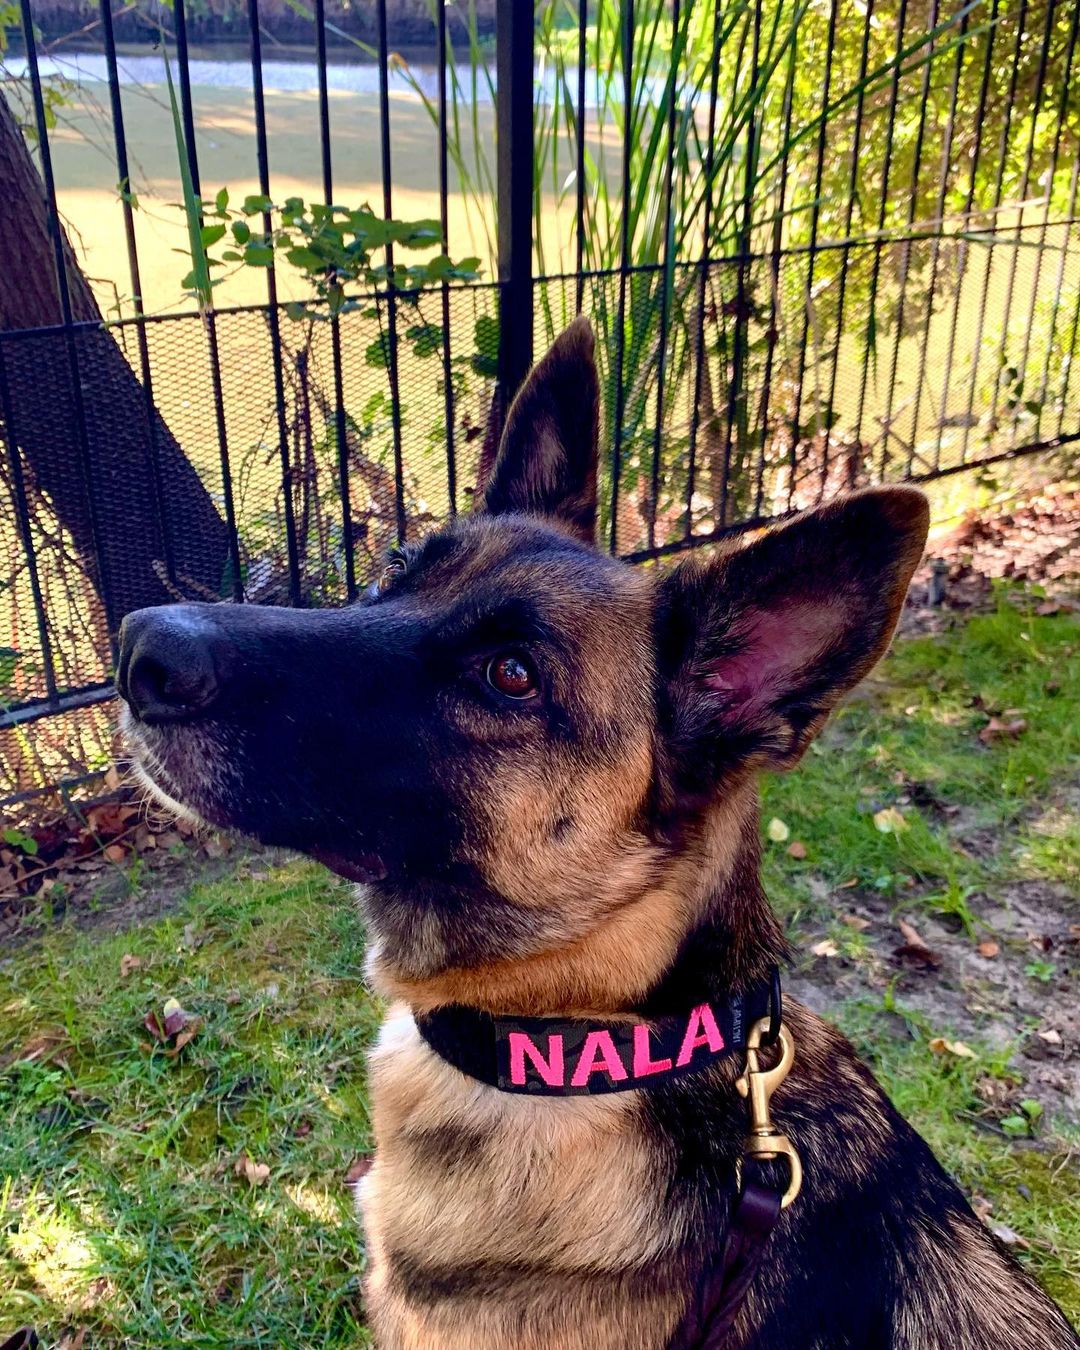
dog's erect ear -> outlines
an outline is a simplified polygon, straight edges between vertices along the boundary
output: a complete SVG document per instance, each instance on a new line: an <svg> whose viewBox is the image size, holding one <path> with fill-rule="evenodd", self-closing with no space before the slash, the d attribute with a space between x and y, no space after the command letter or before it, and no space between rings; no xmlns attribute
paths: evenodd
<svg viewBox="0 0 1080 1350"><path fill-rule="evenodd" d="M599 387L594 358L594 336L587 320L579 316L559 337L529 375L510 408L500 446L484 495L484 508L493 515L514 512L544 517L591 544L594 538L597 502L596 489Z"/></svg>
<svg viewBox="0 0 1080 1350"><path fill-rule="evenodd" d="M867 490L842 497L721 555L687 561L661 583L657 630L663 725L675 798L711 794L725 771L745 763L774 768L788 768L797 761L841 696L867 673L884 652L897 621L910 578L921 557L928 526L927 499L916 488L898 487Z"/></svg>

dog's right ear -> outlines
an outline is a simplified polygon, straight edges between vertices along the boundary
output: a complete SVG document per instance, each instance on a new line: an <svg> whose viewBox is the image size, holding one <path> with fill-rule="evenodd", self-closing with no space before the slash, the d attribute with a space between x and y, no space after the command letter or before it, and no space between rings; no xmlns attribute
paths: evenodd
<svg viewBox="0 0 1080 1350"><path fill-rule="evenodd" d="M490 514L518 513L539 516L591 544L594 540L597 504L597 450L599 407L599 386L594 357L595 339L589 322L580 315L557 339L548 352L533 369L511 405L499 450L484 493L483 508Z"/></svg>

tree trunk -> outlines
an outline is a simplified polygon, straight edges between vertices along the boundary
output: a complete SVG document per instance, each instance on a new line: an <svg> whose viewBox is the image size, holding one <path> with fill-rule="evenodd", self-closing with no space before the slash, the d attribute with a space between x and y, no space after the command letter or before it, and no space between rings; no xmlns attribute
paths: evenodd
<svg viewBox="0 0 1080 1350"><path fill-rule="evenodd" d="M11 427L0 428L17 445L37 487L69 534L101 600L111 632L127 611L176 597L162 579L170 572L179 591L219 593L227 556L227 530L199 477L147 395L113 336L101 323L101 314L65 235L63 241L72 314L76 323L90 323L68 335L56 327L63 322L44 187L8 103L0 94L0 357L9 392ZM86 427L85 454L73 389L69 341L74 343ZM3 337L6 331L50 328L54 331Z"/></svg>

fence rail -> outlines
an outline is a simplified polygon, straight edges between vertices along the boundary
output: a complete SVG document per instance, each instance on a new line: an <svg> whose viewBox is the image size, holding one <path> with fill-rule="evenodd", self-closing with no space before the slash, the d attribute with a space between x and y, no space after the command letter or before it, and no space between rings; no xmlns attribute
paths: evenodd
<svg viewBox="0 0 1080 1350"><path fill-rule="evenodd" d="M410 288L388 240L382 281L339 310L292 299L297 279L276 253L267 260L261 301L164 314L147 305L126 52L118 52L109 0L82 39L99 47L130 294L122 317L104 322L64 233L54 120L60 52L35 38L33 0L20 0L21 31L0 54L0 95L27 130L40 173L37 204L8 199L30 253L37 228L51 272L50 302L21 317L0 280L0 434L4 442L0 550L9 561L0 582L0 802L89 775L110 763L109 676L119 620L130 607L178 598L326 605L355 599L385 546L472 504L508 401L533 357L577 311L594 319L604 399L602 525L610 549L636 562L674 554L764 522L856 483L900 478L922 481L1080 444L1080 395L1073 375L1080 322L1080 115L1074 77L1080 5L1033 0L715 0L715 4L496 0L494 51L440 0L432 2L432 71L418 73L393 54L387 0L377 0L368 139L377 142L382 217L395 217L395 120L429 117L430 197L442 251L460 257L462 220L492 244L481 281ZM313 193L334 204L343 170L335 135L345 114L330 95L338 28L314 0L309 22L314 101ZM264 78L268 65L259 0L244 0L252 159L260 197L274 199L282 106ZM175 63L185 171L200 194L207 146L184 0L148 12ZM250 224L273 232L271 209Z"/></svg>

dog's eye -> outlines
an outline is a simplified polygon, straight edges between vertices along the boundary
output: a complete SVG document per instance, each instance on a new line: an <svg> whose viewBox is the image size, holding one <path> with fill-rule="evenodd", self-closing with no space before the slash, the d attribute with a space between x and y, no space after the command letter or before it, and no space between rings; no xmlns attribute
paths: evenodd
<svg viewBox="0 0 1080 1350"><path fill-rule="evenodd" d="M493 658L488 664L486 670L486 678L488 683L501 694L514 699L527 699L538 693L538 677L534 667L527 657L518 653L503 653Z"/></svg>
<svg viewBox="0 0 1080 1350"><path fill-rule="evenodd" d="M407 570L407 560L403 554L394 553L389 556L376 584L376 589L379 594L384 593L393 583L396 578L404 574Z"/></svg>

